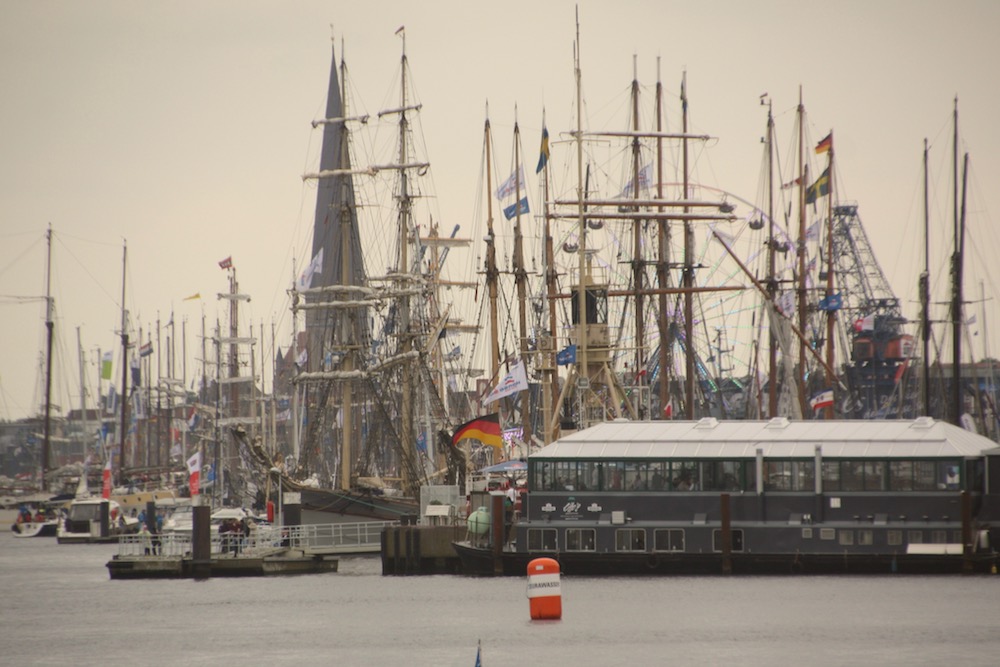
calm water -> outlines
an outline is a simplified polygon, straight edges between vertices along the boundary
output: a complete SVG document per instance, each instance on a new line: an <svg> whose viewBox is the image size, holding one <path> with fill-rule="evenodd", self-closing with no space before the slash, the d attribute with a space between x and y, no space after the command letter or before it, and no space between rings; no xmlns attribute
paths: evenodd
<svg viewBox="0 0 1000 667"><path fill-rule="evenodd" d="M995 665L1000 663L1000 576L959 577L661 578L562 578L563 620L531 622L523 578L479 579L452 576L382 577L378 558L343 558L339 573L301 577L160 581L110 581L105 566L115 549L107 545L57 545L54 539L15 539L6 529L0 536L0 664L103 665L421 665L473 667L477 640L482 640L484 666L557 665Z"/></svg>

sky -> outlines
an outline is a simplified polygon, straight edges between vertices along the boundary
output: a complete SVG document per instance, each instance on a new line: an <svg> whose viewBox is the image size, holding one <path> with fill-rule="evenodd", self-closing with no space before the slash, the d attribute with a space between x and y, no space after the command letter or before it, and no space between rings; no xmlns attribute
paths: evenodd
<svg viewBox="0 0 1000 667"><path fill-rule="evenodd" d="M835 131L838 198L857 202L876 255L909 317L917 317L917 277L923 263L923 140L930 141L932 281L935 301L947 300L947 263L952 234L950 172L953 101L958 96L960 150L970 154L966 298L1000 296L998 226L984 190L1000 180L1000 79L991 72L1000 61L1000 3L984 1L755 1L503 2L240 2L0 1L0 363L0 420L37 414L41 397L40 359L44 344L45 233L53 229L52 293L56 304L57 359L55 399L64 409L80 405L77 328L89 384L95 385L97 352L118 345L123 247L127 244L125 306L145 332L174 315L178 338L186 321L188 378L194 374L203 314L211 327L221 311L214 295L229 288L217 262L232 256L242 291L253 297L245 314L256 329L263 324L269 356L272 323L278 347L286 347L290 336L287 294L295 269L308 260L315 190L300 177L318 165L319 132L310 123L323 114L332 45L347 59L355 94L369 114L391 105L403 34L421 114L422 137L432 168L437 216L444 229L476 219L486 104L495 133L508 137L516 116L527 152L536 156L543 111L554 142L575 124L573 53L577 7L586 123L627 122L618 109L634 75L651 91L658 73L673 99L686 72L692 130L715 138L698 177L751 202L759 191L765 92L773 105L780 145L787 144L801 93L812 143ZM988 338L993 356L1000 347L997 301L969 305L979 314L977 349ZM509 141L502 138L500 164L509 165Z"/></svg>

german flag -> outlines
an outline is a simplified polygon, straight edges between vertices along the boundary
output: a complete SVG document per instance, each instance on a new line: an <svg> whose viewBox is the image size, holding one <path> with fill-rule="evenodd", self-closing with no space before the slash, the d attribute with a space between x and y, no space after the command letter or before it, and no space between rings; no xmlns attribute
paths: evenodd
<svg viewBox="0 0 1000 667"><path fill-rule="evenodd" d="M468 438L476 439L486 445L501 448L503 443L498 412L488 415L478 417L459 426L453 435L452 444L456 445L460 440Z"/></svg>
<svg viewBox="0 0 1000 667"><path fill-rule="evenodd" d="M816 154L821 154L829 151L832 147L833 142L832 131L818 143L815 149Z"/></svg>

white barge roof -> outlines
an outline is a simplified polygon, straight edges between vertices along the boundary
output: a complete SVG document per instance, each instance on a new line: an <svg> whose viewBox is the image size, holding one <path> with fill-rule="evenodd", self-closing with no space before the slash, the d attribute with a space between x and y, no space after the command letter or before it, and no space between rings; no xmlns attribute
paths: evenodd
<svg viewBox="0 0 1000 667"><path fill-rule="evenodd" d="M793 421L781 418L764 421L703 419L699 421L643 421L615 420L567 435L530 455L531 460L576 458L592 459L667 458L673 459L736 458L754 458L759 448L767 458L813 458L817 445L825 458L946 458L979 457L987 450L996 448L998 444L985 437L927 416L913 420L825 420Z"/></svg>

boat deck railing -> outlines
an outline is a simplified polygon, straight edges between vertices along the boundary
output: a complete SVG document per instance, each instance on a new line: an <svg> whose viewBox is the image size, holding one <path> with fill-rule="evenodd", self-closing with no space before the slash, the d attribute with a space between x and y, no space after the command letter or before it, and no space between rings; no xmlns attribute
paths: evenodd
<svg viewBox="0 0 1000 667"><path fill-rule="evenodd" d="M307 554L347 554L378 553L381 549L381 533L384 528L400 525L397 521L325 524L314 524L294 526L259 526L251 530L250 535L212 534L210 552L213 557L234 557L259 558L291 548ZM118 557L182 558L192 555L192 537L190 533L164 533L159 535L145 534L120 535L118 547Z"/></svg>

